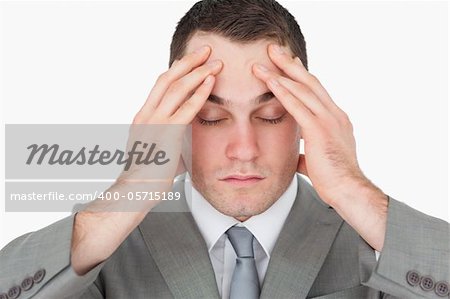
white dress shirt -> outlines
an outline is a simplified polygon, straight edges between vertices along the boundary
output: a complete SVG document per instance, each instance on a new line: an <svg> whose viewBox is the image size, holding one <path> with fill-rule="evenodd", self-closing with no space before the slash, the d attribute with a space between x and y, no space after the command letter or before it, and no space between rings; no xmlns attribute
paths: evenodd
<svg viewBox="0 0 450 299"><path fill-rule="evenodd" d="M253 216L244 222L241 222L232 217L223 214L214 208L192 185L190 176L187 173L185 181L185 192L189 208L206 243L216 279L216 281L221 298L229 298L229 292L233 273L237 256L232 246L225 233L230 227L237 225L246 227L255 237L253 243L254 253L259 280L261 286L264 279L272 251L287 217L295 200L297 192L297 178L294 176L291 183L287 189L277 201L267 210L259 215Z"/></svg>

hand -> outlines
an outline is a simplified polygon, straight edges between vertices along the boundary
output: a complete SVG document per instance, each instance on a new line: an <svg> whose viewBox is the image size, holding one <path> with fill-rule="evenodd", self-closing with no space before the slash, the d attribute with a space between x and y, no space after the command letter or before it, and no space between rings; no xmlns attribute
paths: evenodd
<svg viewBox="0 0 450 299"><path fill-rule="evenodd" d="M171 191L172 184L181 152L181 145L185 127L190 123L206 101L214 85L215 75L219 73L222 67L222 62L214 61L204 64L211 52L210 47L205 47L183 57L172 65L169 70L161 75L152 89L145 104L135 117L129 134L128 147L132 146L135 141L144 141L155 142L159 148L170 151L170 156L174 161L168 165L146 166L132 165L129 171L124 171L111 188L106 192L124 194L137 191L158 192ZM76 215L72 236L71 263L75 272L80 275L87 273L96 265L108 258L145 217L148 211L156 205L157 201L146 200L142 201L133 201L132 205L129 200L105 201L97 199ZM148 178L157 175L158 181L149 183ZM130 214L130 204L133 208Z"/></svg>
<svg viewBox="0 0 450 299"><path fill-rule="evenodd" d="M352 125L346 113L339 108L333 101L318 79L309 73L298 58L293 58L279 47L275 45L270 45L268 51L269 56L273 63L288 76L282 76L261 65L254 65L253 70L255 75L264 82L300 126L304 140L305 154L299 156L298 171L308 176L322 200L334 208L344 220L348 223L375 249L380 251L383 247L386 228L388 201L386 195L365 177L358 164L356 154L356 148Z"/></svg>
<svg viewBox="0 0 450 299"><path fill-rule="evenodd" d="M335 104L317 78L309 73L298 58L293 58L279 46L271 45L268 50L269 56L275 65L283 71L288 77L280 75L260 65L255 65L254 70L255 75L266 83L269 88L292 116L296 119L301 128L302 136L304 140L305 155L299 155L298 171L310 178L315 188L323 200L332 205L337 195L354 182L366 180L358 164L356 154L356 148L352 125L346 113Z"/></svg>
<svg viewBox="0 0 450 299"><path fill-rule="evenodd" d="M174 62L169 70L159 76L144 105L136 115L130 128L129 133L126 152L129 153L135 150L144 150L142 144L148 144L147 151L151 146L156 145L152 152L154 156L158 151L165 156L159 160L165 162L158 165L154 163L146 164L131 163L126 166L111 189L127 192L143 192L155 189L160 192L170 191L174 177L186 169L181 158L182 147L185 130L205 103L214 85L215 75L219 73L222 67L222 62L217 60L211 61L205 64L211 52L211 48L207 45ZM125 196L119 198L114 204L98 202L90 204L89 211L147 211L160 201L131 201Z"/></svg>
<svg viewBox="0 0 450 299"><path fill-rule="evenodd" d="M123 172L117 180L120 184L134 181L165 180L171 183L174 177L186 170L181 155L183 136L187 125L191 123L195 116L202 107L210 94L215 82L215 75L219 73L222 67L222 62L218 60L205 63L211 52L210 46L205 46L185 56L180 60L175 60L169 70L159 76L144 105L135 116L130 130L127 148L131 148L136 141L145 142L149 144L156 143L157 149L161 149L171 157L167 165L155 167L134 165L128 170Z"/></svg>
<svg viewBox="0 0 450 299"><path fill-rule="evenodd" d="M206 64L203 63L208 59L212 49L207 45L185 56L180 60L176 60L168 71L160 75L155 85L151 91L144 105L134 118L133 125L151 125L153 124L164 125L156 129L168 129L170 132L157 132L161 135L166 135L170 140L170 144L166 147L179 150L179 145L181 137L179 133L183 133L186 125L191 123L193 119L203 106L211 92L215 82L215 77L222 69L222 62L218 60L211 61ZM181 158L176 170L175 176L187 170ZM143 126L148 128L152 130L151 126ZM175 132L180 128L182 132ZM179 152L174 154L178 156ZM133 126L137 128L140 126Z"/></svg>
<svg viewBox="0 0 450 299"><path fill-rule="evenodd" d="M180 60L175 60L169 70L159 76L144 105L136 115L132 124L181 124L186 125L190 123L205 103L214 85L215 77L220 71L222 67L222 62L218 60L211 61L205 64L204 63L208 58L211 52L210 46L205 46L187 55Z"/></svg>

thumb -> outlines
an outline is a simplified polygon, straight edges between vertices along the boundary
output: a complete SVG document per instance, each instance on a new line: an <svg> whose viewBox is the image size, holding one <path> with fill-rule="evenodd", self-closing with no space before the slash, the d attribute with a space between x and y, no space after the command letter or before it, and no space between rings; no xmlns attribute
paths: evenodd
<svg viewBox="0 0 450 299"><path fill-rule="evenodd" d="M308 172L307 171L305 155L303 154L299 154L299 157L297 167L297 172L298 172L304 175L308 176Z"/></svg>

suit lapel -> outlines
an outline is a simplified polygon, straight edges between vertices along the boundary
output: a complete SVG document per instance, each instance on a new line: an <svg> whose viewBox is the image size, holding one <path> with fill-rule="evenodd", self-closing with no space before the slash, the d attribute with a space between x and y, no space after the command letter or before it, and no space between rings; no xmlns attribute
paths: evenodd
<svg viewBox="0 0 450 299"><path fill-rule="evenodd" d="M187 212L151 212L143 221L139 226L141 232L152 257L157 265L168 286L175 298L219 298L219 295L214 273L205 243L199 231L191 214ZM184 184L184 180L175 183L172 191L181 193L183 201L180 203L185 205Z"/></svg>
<svg viewBox="0 0 450 299"><path fill-rule="evenodd" d="M308 183L298 176L298 184L297 197L281 232L271 256L261 293L261 298L306 298L329 251L336 235L343 222L342 218L332 209L325 205ZM190 213L184 212L151 212L139 226L145 242L162 275L175 298L219 298L214 272L209 257L205 243ZM184 181L178 181L174 186L174 192L181 192L183 200L179 203L185 206ZM186 207L179 210L187 211Z"/></svg>
<svg viewBox="0 0 450 299"><path fill-rule="evenodd" d="M285 223L272 253L261 292L261 298L306 298L313 283L328 253L336 235L343 222L335 211L324 204L310 185L298 175L298 185L297 198Z"/></svg>

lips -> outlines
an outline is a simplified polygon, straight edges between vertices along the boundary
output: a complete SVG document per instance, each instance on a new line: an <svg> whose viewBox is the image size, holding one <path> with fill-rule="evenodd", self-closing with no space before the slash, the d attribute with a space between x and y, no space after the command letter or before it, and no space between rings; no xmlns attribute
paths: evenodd
<svg viewBox="0 0 450 299"><path fill-rule="evenodd" d="M258 179L263 179L263 177L258 175L231 175L221 179L224 180L228 180L230 179L239 180Z"/></svg>
<svg viewBox="0 0 450 299"><path fill-rule="evenodd" d="M230 175L220 180L222 181L229 184L240 187L248 186L259 182L263 180L265 178L259 175Z"/></svg>

